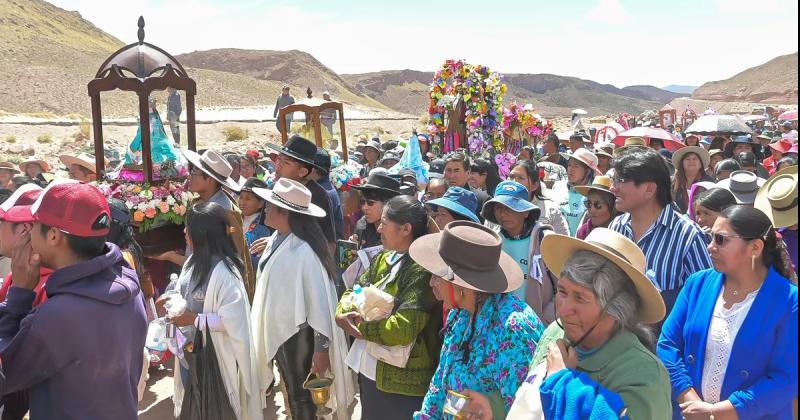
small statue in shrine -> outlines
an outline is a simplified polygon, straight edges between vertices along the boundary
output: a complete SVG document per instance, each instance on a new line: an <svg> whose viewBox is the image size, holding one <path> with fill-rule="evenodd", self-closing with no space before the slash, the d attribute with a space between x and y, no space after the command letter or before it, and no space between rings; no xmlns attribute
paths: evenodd
<svg viewBox="0 0 800 420"><path fill-rule="evenodd" d="M156 99L150 96L149 105L151 156L153 167L154 179L172 178L186 175L186 168L181 163L181 156L176 145L168 137L156 105ZM142 140L141 125L140 123L136 134L125 155L125 164L118 178L133 181L143 181L142 167L143 163L142 156Z"/></svg>

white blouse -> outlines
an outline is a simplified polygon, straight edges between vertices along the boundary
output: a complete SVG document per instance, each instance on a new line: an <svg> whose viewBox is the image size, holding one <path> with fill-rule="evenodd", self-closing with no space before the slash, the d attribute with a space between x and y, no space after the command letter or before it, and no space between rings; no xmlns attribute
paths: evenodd
<svg viewBox="0 0 800 420"><path fill-rule="evenodd" d="M734 342L739 331L760 289L755 290L747 295L743 301L733 304L729 310L724 307L725 302L723 297L724 291L724 285L715 304L707 339L702 378L702 393L704 401L711 403L716 403L720 401L721 389L725 376Z"/></svg>

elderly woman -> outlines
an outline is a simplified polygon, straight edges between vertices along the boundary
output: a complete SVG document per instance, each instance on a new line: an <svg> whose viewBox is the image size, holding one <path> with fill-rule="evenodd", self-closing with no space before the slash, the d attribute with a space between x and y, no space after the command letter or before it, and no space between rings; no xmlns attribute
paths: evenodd
<svg viewBox="0 0 800 420"><path fill-rule="evenodd" d="M611 178L604 176L597 176L591 185L587 186L576 187L575 191L586 197L584 204L587 210L587 215L586 220L579 228L576 234L577 239L585 239L588 234L594 229L598 227L607 227L616 215L615 202L616 197L610 190L612 183Z"/></svg>
<svg viewBox="0 0 800 420"><path fill-rule="evenodd" d="M507 178L508 180L517 182L526 187L529 192L529 196L528 200L541 209L541 223L549 225L553 228L554 232L567 235L569 231L569 227L564 216L559 208L558 203L549 189L540 181L540 169L534 161L527 160L523 160L515 163L512 167Z"/></svg>
<svg viewBox="0 0 800 420"><path fill-rule="evenodd" d="M759 210L747 206L735 205L724 210L716 220L712 230L713 239L708 248L715 268L701 271L689 277L664 325L658 344L658 354L669 372L672 386L673 414L674 419L792 419L792 401L798 393L797 346L798 321L797 288L786 278L792 267L786 267L782 259L779 241L768 217Z"/></svg>
<svg viewBox="0 0 800 420"><path fill-rule="evenodd" d="M567 164L568 186L569 188L566 202L561 203L561 210L568 223L569 231L569 236L575 236L584 218L586 210L584 203L584 197L575 191L575 187L590 185L593 181L596 175L601 175L598 166L598 158L594 153L584 148L578 148L571 156Z"/></svg>
<svg viewBox="0 0 800 420"><path fill-rule="evenodd" d="M501 240L498 234L483 226L471 222L457 221L449 224L439 233L424 236L413 243L409 252L412 258L433 275L431 282L440 295L450 296L454 309L449 312L439 363L420 410L414 414L414 419L444 419L445 409L454 409L446 402L452 398L492 396L494 404L476 408L467 404L467 418L490 418L495 409L499 415L508 409L519 386L522 382L542 331L543 326L531 309L510 292L520 287L523 281L522 273L516 262L501 250Z"/></svg>
<svg viewBox="0 0 800 420"><path fill-rule="evenodd" d="M598 227L583 241L561 235L552 235L545 238L543 257L549 269L560 274L557 302L559 320L548 327L538 345L528 376L518 392L507 419L541 419L546 418L569 419L602 418L665 419L670 417L668 373L652 352L653 338L649 329L643 325L660 321L665 313L665 306L657 290L643 273L646 267L645 257L635 243L608 229ZM491 396L473 395L468 410L482 413L494 402ZM506 418L504 413L493 412L493 418Z"/></svg>
<svg viewBox="0 0 800 420"><path fill-rule="evenodd" d="M429 219L422 204L411 196L398 196L385 203L378 231L384 248L374 259L367 272L357 280L360 287L374 287L393 297L393 311L382 319L365 320L357 304L354 290L345 291L336 309L336 323L349 335L356 339L347 357L347 365L357 373L361 394L362 420L407 420L420 407L436 367L436 362L441 344L438 333L441 325L441 305L437 304L429 284L430 274L408 256L408 251L413 241L427 233ZM379 349L384 349L396 355L399 351L402 357L389 360L381 356Z"/></svg>
<svg viewBox="0 0 800 420"><path fill-rule="evenodd" d="M543 257L549 269L560 274L557 301L559 319L548 327L539 343L526 383L520 389L508 416L512 419L539 419L546 418L569 419L604 418L669 419L671 411L669 400L669 378L663 365L653 353L653 336L646 324L658 323L665 315L665 307L660 294L644 273L646 266L645 256L636 244L619 234L604 228L596 228L584 241L556 234L546 237L543 244ZM487 403L476 398L477 404Z"/></svg>

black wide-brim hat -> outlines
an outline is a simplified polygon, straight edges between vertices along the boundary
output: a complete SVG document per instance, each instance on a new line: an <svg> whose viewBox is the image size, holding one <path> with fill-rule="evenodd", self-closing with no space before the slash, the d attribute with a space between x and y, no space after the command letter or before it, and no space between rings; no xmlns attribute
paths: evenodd
<svg viewBox="0 0 800 420"><path fill-rule="evenodd" d="M284 145L279 145L268 143L267 147L279 153L284 154L294 159L310 165L321 170L326 170L315 164L315 158L317 151L317 147L314 143L307 139L298 135L292 135Z"/></svg>
<svg viewBox="0 0 800 420"><path fill-rule="evenodd" d="M400 195L400 182L387 174L379 173L369 175L365 184L354 186L351 188L365 192L373 192L389 196L393 196Z"/></svg>

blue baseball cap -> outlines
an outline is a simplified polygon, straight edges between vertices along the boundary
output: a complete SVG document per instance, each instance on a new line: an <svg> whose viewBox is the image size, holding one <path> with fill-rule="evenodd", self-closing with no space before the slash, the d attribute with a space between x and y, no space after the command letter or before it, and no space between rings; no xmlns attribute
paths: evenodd
<svg viewBox="0 0 800 420"><path fill-rule="evenodd" d="M476 214L478 203L476 195L472 191L459 187L450 187L441 198L434 199L425 203L426 205L439 206L458 214L464 216L477 223L481 223Z"/></svg>
<svg viewBox="0 0 800 420"><path fill-rule="evenodd" d="M535 216L535 220L539 218L540 213L540 209L535 205L529 201L529 193L526 187L521 184L514 181L504 181L496 186L494 197L490 200L486 201L482 210L482 214L485 219L493 223L497 223L494 214L494 207L497 203L501 204L518 213L531 212Z"/></svg>

